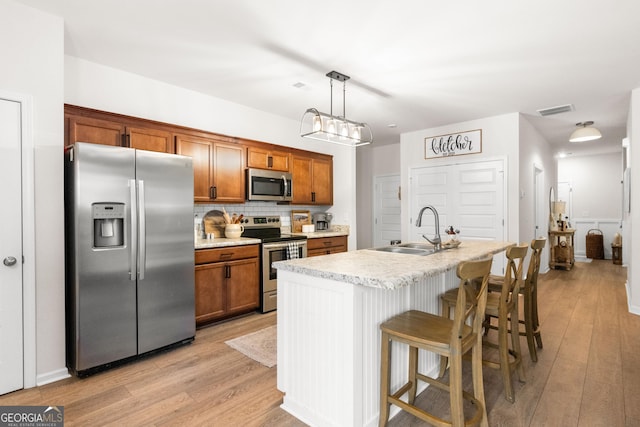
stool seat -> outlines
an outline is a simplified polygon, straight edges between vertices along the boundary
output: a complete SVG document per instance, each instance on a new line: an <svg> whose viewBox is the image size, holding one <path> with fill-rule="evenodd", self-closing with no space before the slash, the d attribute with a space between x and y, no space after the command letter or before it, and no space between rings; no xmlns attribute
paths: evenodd
<svg viewBox="0 0 640 427"><path fill-rule="evenodd" d="M482 358L481 354L482 328L486 303L488 278L491 268L492 258L480 261L461 262L457 268L457 274L460 279L459 289L459 297L456 302L453 319L415 310L404 312L389 319L381 324L381 363L380 406L379 426L385 426L388 420L390 405L393 404L421 419L439 427L451 426L458 427L480 424L484 427L488 427L482 375ZM451 420L445 420L414 405L418 379L450 394ZM418 349L421 349L451 358L451 364L448 384L418 372ZM395 392L390 391L391 341L407 344L409 348L408 381ZM473 384L473 393L464 391L462 385L462 355L471 351ZM464 417L463 400L472 402L475 410L470 417ZM408 396L406 401L401 399L406 392ZM482 284L478 287L475 286L476 281Z"/></svg>
<svg viewBox="0 0 640 427"><path fill-rule="evenodd" d="M451 331L454 324L453 320L437 315L416 310L411 310L395 316L381 325L381 330L394 334L394 339L397 341L409 340L418 344L427 345L433 348L434 352L446 352L450 350L450 345ZM476 338L471 327L462 324L461 337L461 347L464 351L470 349L473 343Z"/></svg>

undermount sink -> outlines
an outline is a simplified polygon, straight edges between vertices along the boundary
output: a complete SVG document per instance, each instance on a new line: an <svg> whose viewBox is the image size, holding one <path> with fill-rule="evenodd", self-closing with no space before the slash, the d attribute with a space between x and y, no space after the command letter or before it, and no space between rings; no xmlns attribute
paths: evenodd
<svg viewBox="0 0 640 427"><path fill-rule="evenodd" d="M428 245L412 244L406 244L402 245L397 245L374 248L374 250L379 251L395 253L407 254L416 255L422 256L431 254L435 252L432 246Z"/></svg>
<svg viewBox="0 0 640 427"><path fill-rule="evenodd" d="M406 244L401 244L397 245L398 247L409 248L427 250L433 252L434 250L434 246L428 243L404 243Z"/></svg>

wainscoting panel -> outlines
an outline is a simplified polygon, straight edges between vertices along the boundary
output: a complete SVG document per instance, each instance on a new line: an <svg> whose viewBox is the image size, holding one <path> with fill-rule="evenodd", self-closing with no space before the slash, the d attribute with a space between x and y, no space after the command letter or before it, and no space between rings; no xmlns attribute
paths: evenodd
<svg viewBox="0 0 640 427"><path fill-rule="evenodd" d="M318 277L310 277L279 269L278 276L278 389L286 393L281 407L307 424L329 426L377 426L379 410L380 354L380 323L410 308L440 314L439 295L445 290L456 286L458 281L454 270L423 279L412 285L393 290L352 285ZM392 356L391 388L396 389L406 382L408 365L407 345L393 344ZM437 372L439 360L434 354L420 352L419 370L430 376ZM400 410L392 407L392 415ZM421 390L427 386L420 383Z"/></svg>
<svg viewBox="0 0 640 427"><path fill-rule="evenodd" d="M621 222L619 219L610 219L579 218L571 220L573 228L576 230L574 237L574 252L576 259L586 259L586 236L590 229L599 229L603 234L603 242L605 259L612 259L612 254L611 245L615 233L622 233ZM625 242L623 240L623 247Z"/></svg>

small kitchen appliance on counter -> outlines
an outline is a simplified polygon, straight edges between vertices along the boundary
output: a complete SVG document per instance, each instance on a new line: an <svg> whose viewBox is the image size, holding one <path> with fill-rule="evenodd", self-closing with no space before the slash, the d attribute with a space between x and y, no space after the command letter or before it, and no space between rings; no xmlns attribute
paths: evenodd
<svg viewBox="0 0 640 427"><path fill-rule="evenodd" d="M331 223L333 216L331 213L313 213L313 220L315 227L315 231L328 231L331 227Z"/></svg>
<svg viewBox="0 0 640 427"><path fill-rule="evenodd" d="M242 221L244 228L243 237L257 238L261 240L261 269L260 292L260 311L264 313L275 310L277 306L277 269L273 268L272 264L277 261L292 259L303 258L307 256L307 241L305 236L286 234L281 234L280 216L245 216Z"/></svg>

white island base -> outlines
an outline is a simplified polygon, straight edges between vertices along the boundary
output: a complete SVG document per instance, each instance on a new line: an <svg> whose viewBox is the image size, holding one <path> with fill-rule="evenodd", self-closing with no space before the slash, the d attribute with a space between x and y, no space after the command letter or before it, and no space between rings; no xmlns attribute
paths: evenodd
<svg viewBox="0 0 640 427"><path fill-rule="evenodd" d="M503 250L511 244L503 242L467 242L459 249L422 257L413 255L382 253L370 250L364 250L276 263L278 270L278 312L277 375L278 389L285 393L282 408L310 426L374 426L378 424L379 405L380 343L379 325L390 317L410 309L439 313L439 297L444 291L459 286L455 268L461 260L478 259ZM407 348L394 342L392 366L391 387L396 389L405 382L408 362ZM432 376L438 371L438 360L435 354L420 351L420 371ZM399 409L392 406L392 417ZM420 391L427 387L423 383Z"/></svg>

